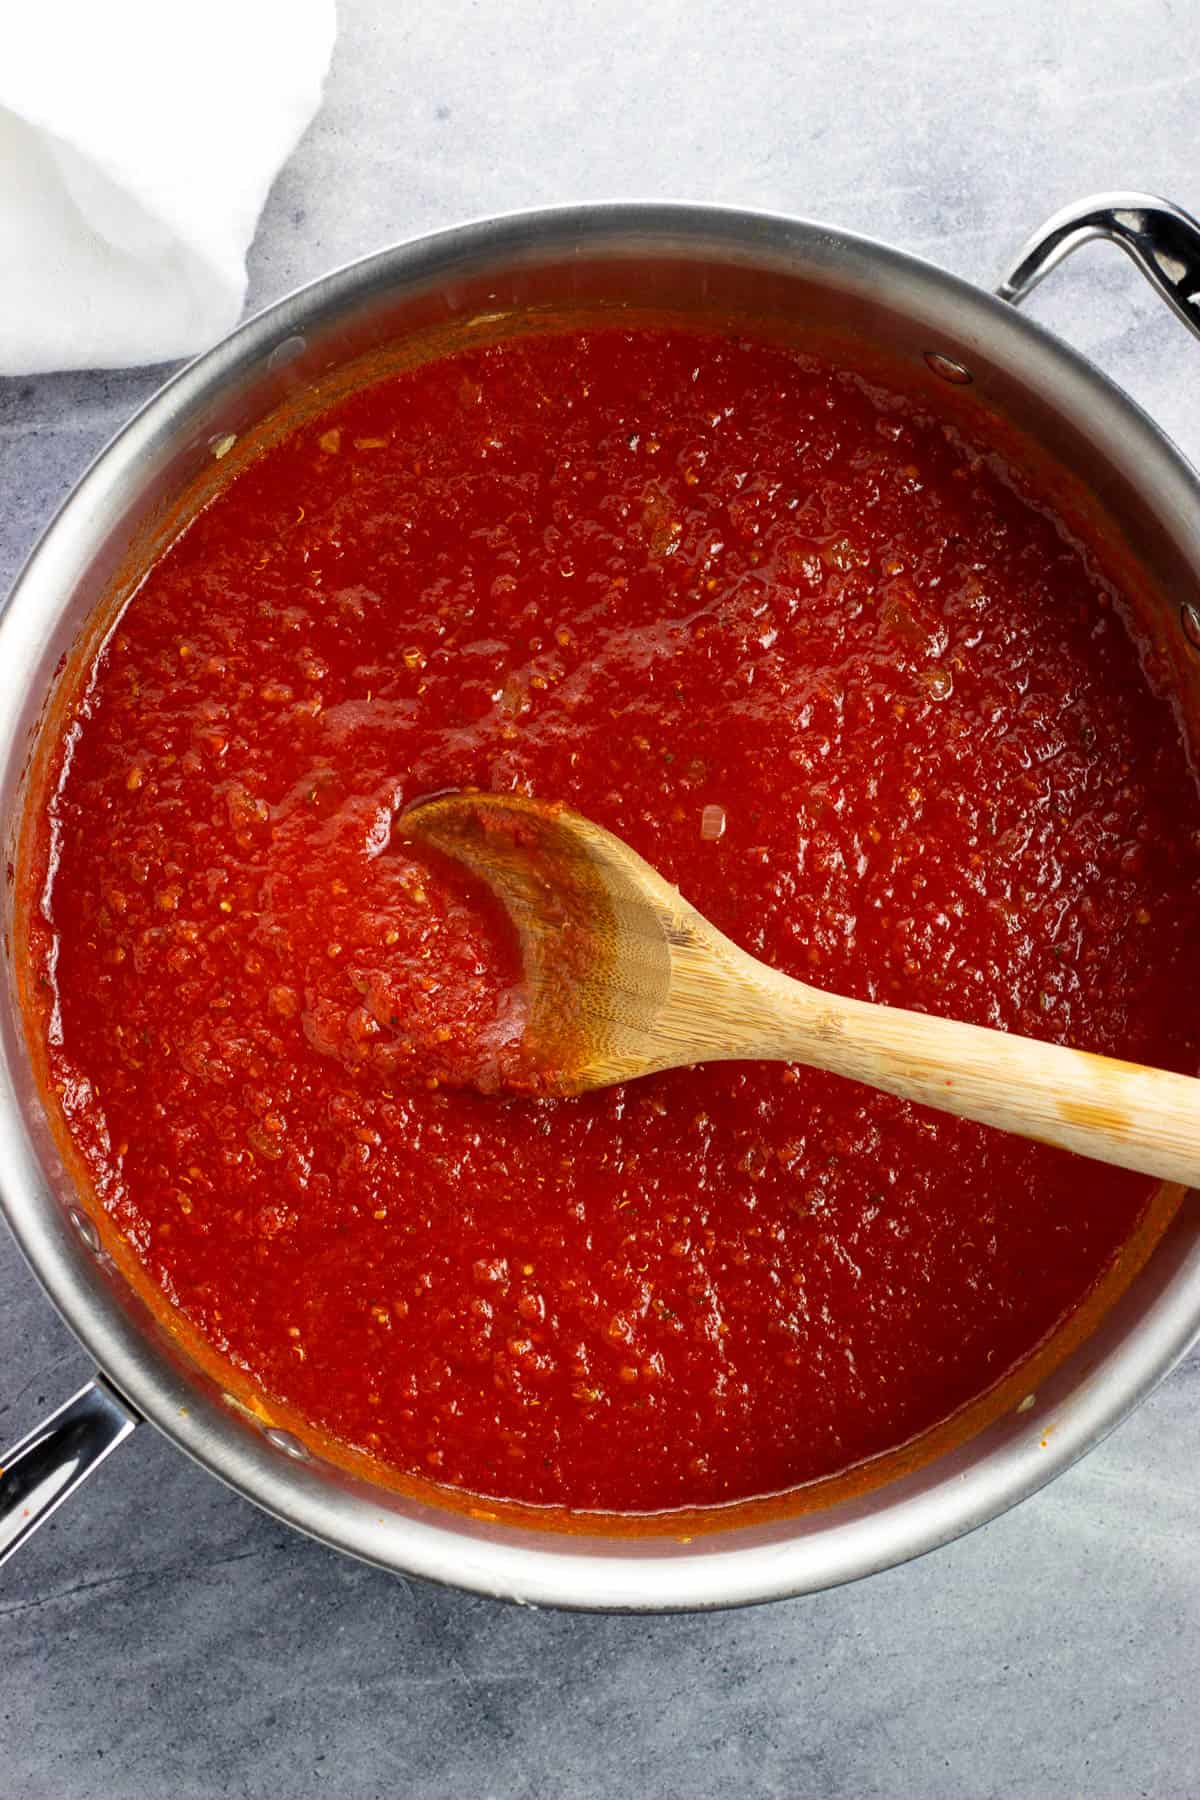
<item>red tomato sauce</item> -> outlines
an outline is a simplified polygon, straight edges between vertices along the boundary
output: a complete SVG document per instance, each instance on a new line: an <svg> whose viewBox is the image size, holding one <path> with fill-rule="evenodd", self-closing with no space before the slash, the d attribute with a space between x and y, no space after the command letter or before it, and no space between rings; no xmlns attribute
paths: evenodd
<svg viewBox="0 0 1200 1800"><path fill-rule="evenodd" d="M1095 1288L1146 1212L1150 1182L795 1067L735 1063L675 1072L574 1101L485 1096L458 1083L521 1028L520 966L506 923L465 878L400 843L394 817L413 798L465 784L562 800L623 836L749 951L816 985L1196 1072L1194 949L1200 935L1200 801L1157 659L1110 580L1000 459L908 400L796 350L721 335L606 329L513 340L427 363L344 398L240 470L149 571L78 692L39 828L50 874L33 942L46 1003L37 1020L59 1105L102 1204L160 1292L264 1393L398 1473L501 1499L630 1512L723 1502L811 1483L910 1440L996 1384Z"/></svg>

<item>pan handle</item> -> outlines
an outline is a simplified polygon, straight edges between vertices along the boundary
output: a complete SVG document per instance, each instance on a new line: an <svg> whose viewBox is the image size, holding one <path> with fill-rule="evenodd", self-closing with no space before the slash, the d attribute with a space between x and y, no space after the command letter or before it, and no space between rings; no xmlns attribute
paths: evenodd
<svg viewBox="0 0 1200 1800"><path fill-rule="evenodd" d="M1160 197L1138 192L1096 194L1067 207L1050 217L1023 246L995 291L1000 298L1019 305L1035 286L1068 255L1091 239L1106 238L1124 250L1193 333L1200 337L1200 223L1183 209Z"/></svg>
<svg viewBox="0 0 1200 1800"><path fill-rule="evenodd" d="M0 1564L5 1561L139 1424L139 1415L98 1376L17 1444L0 1461Z"/></svg>

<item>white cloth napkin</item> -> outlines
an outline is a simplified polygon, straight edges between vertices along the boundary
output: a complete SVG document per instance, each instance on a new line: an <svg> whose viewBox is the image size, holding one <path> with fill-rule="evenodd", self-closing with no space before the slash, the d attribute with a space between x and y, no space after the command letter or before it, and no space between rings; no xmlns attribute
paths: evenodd
<svg viewBox="0 0 1200 1800"><path fill-rule="evenodd" d="M0 375L149 363L190 355L210 345L237 322L246 290L244 259L271 182L318 107L335 31L334 0L205 0L197 7L170 0L8 0L0 6Z"/></svg>

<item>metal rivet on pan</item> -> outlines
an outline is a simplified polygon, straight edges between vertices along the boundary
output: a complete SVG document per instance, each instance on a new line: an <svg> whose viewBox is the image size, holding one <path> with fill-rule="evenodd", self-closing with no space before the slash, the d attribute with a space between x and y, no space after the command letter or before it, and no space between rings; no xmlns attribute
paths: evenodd
<svg viewBox="0 0 1200 1800"><path fill-rule="evenodd" d="M1182 602L1180 609L1180 619L1183 632L1192 650L1200 654L1200 608L1190 602Z"/></svg>
<svg viewBox="0 0 1200 1800"><path fill-rule="evenodd" d="M292 335L281 341L270 353L267 359L267 368L273 371L283 368L302 354L306 347L306 339L300 335Z"/></svg>
<svg viewBox="0 0 1200 1800"><path fill-rule="evenodd" d="M311 1460L310 1452L304 1444L292 1434L282 1429L271 1427L265 1429L264 1435L273 1446L295 1460L307 1461Z"/></svg>
<svg viewBox="0 0 1200 1800"><path fill-rule="evenodd" d="M973 375L964 365L937 352L925 351L924 360L929 369L939 378L956 385L965 385L973 382Z"/></svg>
<svg viewBox="0 0 1200 1800"><path fill-rule="evenodd" d="M101 1243L98 1231L92 1219L79 1208L70 1208L68 1215L79 1236L90 1251L99 1256L101 1250Z"/></svg>

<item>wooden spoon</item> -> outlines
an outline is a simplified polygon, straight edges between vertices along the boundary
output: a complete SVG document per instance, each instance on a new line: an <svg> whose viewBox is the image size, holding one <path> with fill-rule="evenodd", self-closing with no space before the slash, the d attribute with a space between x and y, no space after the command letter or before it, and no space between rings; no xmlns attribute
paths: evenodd
<svg viewBox="0 0 1200 1800"><path fill-rule="evenodd" d="M460 792L419 803L401 816L399 833L458 859L496 894L516 926L522 952L528 1010L522 1049L531 1079L514 1083L543 1093L576 1094L669 1068L711 1060L765 1058L810 1064L931 1106L1102 1160L1189 1185L1200 1184L1200 1080L909 1010L843 998L791 979L751 957L700 915L675 889L620 839L563 806L507 795Z"/></svg>

